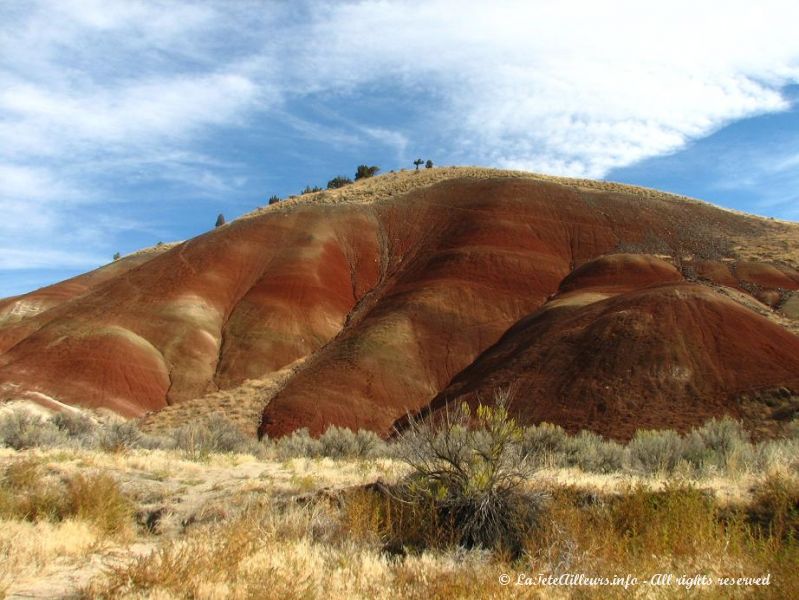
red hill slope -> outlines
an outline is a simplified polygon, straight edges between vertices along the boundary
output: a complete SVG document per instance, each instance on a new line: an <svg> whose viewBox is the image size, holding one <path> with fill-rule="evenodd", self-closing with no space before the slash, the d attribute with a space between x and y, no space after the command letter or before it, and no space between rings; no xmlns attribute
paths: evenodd
<svg viewBox="0 0 799 600"><path fill-rule="evenodd" d="M616 437L628 438L639 428L671 427L684 430L714 415L728 414L745 418L739 399L749 393L788 386L794 390L799 384L799 337L707 287L696 283L674 282L676 273L672 266L651 258L650 269L641 272L640 284L619 285L617 278L608 278L606 288L598 285L600 278L574 276L563 282L569 291L557 296L538 311L522 319L466 369L429 405L433 412L442 410L447 402L491 402L495 388L511 389L514 396L513 410L526 422L553 421L572 431L588 429ZM630 264L629 257L621 255L596 260L579 270L589 275L599 270L596 263ZM643 276L660 271L660 284ZM606 292L606 300L596 297Z"/></svg>
<svg viewBox="0 0 799 600"><path fill-rule="evenodd" d="M0 399L27 398L111 409L128 416L184 406L187 419L193 402L299 364L265 396L253 400L264 406L260 432L278 436L303 426L318 434L331 424L367 428L386 433L405 412L489 393L491 386L516 382L524 390L516 405L527 420L547 419L624 436L637 426L682 426L724 413L737 414L739 394L782 388L798 392L799 339L782 326L719 293L727 288L768 316L788 300L799 282L791 249L798 227L737 214L695 201L628 186L476 169L433 169L427 172L392 174L274 205L118 271L29 311L43 292L10 299L14 319L0 320Z"/></svg>

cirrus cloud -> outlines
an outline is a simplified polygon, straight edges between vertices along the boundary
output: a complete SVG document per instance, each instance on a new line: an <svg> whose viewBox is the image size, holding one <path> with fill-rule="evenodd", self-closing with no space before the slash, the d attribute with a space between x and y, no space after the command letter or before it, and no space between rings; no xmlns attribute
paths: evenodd
<svg viewBox="0 0 799 600"><path fill-rule="evenodd" d="M205 197L222 197L249 181L253 166L244 159L235 164L222 150L240 143L252 129L275 123L292 130L295 141L318 140L334 148L353 147L363 154L381 152L403 161L419 148L433 148L438 162L482 164L596 178L646 158L674 152L736 120L791 108L783 88L799 81L799 38L795 33L799 4L783 0L711 2L539 1L466 2L453 0L328 2L308 0L298 2L121 0L8 0L0 9L0 210L16 217L3 224L4 239L22 252L68 256L73 247L69 230L77 215L92 230L99 230L98 205L121 208L139 188L125 188L126 182L146 180L161 200L178 188ZM109 240L127 233L135 220L119 218L102 222L107 229L94 246L74 253L87 259L107 252ZM281 153L280 140L265 137L263 152Z"/></svg>

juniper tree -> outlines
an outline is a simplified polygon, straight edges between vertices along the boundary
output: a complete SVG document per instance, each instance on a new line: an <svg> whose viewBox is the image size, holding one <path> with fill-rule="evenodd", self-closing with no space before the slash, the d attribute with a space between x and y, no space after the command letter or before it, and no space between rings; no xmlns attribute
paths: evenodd
<svg viewBox="0 0 799 600"><path fill-rule="evenodd" d="M379 170L379 166L358 165L355 176L355 180L357 180L374 176Z"/></svg>
<svg viewBox="0 0 799 600"><path fill-rule="evenodd" d="M335 189L340 188L352 183L352 180L346 177L342 176L337 176L329 181L327 185L327 189Z"/></svg>

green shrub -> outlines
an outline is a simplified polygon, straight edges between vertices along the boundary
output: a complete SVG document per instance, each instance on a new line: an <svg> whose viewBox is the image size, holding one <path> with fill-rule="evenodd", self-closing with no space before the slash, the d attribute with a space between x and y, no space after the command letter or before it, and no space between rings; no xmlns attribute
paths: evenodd
<svg viewBox="0 0 799 600"><path fill-rule="evenodd" d="M738 469L754 461L754 450L749 441L749 436L743 429L740 423L728 418L709 421L701 427L694 429L686 436L683 457L688 462L698 471L713 469L723 472L732 469Z"/></svg>
<svg viewBox="0 0 799 600"><path fill-rule="evenodd" d="M569 437L565 448L566 464L578 467L586 472L611 473L622 469L626 461L626 452L624 447L615 441L604 439L595 433L583 430L576 436Z"/></svg>
<svg viewBox="0 0 799 600"><path fill-rule="evenodd" d="M97 424L89 417L82 413L77 411L64 411L56 413L50 417L50 422L70 437L80 437L91 436L97 428Z"/></svg>
<svg viewBox="0 0 799 600"><path fill-rule="evenodd" d="M302 428L295 431L291 434L272 441L272 444L278 457L283 460L302 457L311 458L322 456L322 445L320 441L311 437L307 428Z"/></svg>
<svg viewBox="0 0 799 600"><path fill-rule="evenodd" d="M355 457L371 457L388 456L390 452L385 441L372 431L360 429L355 433L356 452Z"/></svg>
<svg viewBox="0 0 799 600"><path fill-rule="evenodd" d="M754 461L754 467L760 472L769 470L775 467L782 467L793 468L799 473L799 440L788 438L768 440L759 442L753 449Z"/></svg>
<svg viewBox="0 0 799 600"><path fill-rule="evenodd" d="M107 452L123 452L140 446L143 437L135 422L131 421L120 421L111 423L102 428L99 437L99 445L101 449Z"/></svg>
<svg viewBox="0 0 799 600"><path fill-rule="evenodd" d="M0 444L19 450L37 447L49 447L65 443L68 437L53 423L31 413L24 409L16 409L0 415Z"/></svg>
<svg viewBox="0 0 799 600"><path fill-rule="evenodd" d="M647 473L672 473L683 456L684 440L677 432L670 430L638 430L628 445L630 464L633 469Z"/></svg>
<svg viewBox="0 0 799 600"><path fill-rule="evenodd" d="M358 165L355 176L355 180L372 177L380 170L378 166Z"/></svg>
<svg viewBox="0 0 799 600"><path fill-rule="evenodd" d="M137 443L137 448L152 450L170 450L176 448L176 441L172 436L165 432L163 433L151 434L141 433L140 437Z"/></svg>
<svg viewBox="0 0 799 600"><path fill-rule="evenodd" d="M387 513L392 536L401 544L454 544L468 548L480 547L505 551L516 557L521 553L524 539L535 528L541 505L541 497L525 490L521 484L533 473L533 466L520 455L523 431L508 413L508 395L498 391L494 407L479 405L473 416L466 404L452 414L447 413L440 422L409 417L407 429L400 433L400 458L412 468L412 473L396 487L389 497Z"/></svg>
<svg viewBox="0 0 799 600"><path fill-rule="evenodd" d="M374 432L363 430L353 431L347 428L330 426L318 440L321 445L320 454L327 457L336 458L363 458L375 455L384 443Z"/></svg>
<svg viewBox="0 0 799 600"><path fill-rule="evenodd" d="M329 181L327 184L327 189L337 189L343 187L352 183L352 180L346 177L342 176L337 176Z"/></svg>
<svg viewBox="0 0 799 600"><path fill-rule="evenodd" d="M254 439L249 438L228 419L221 414L213 414L209 416L187 424L171 432L176 448L182 450L187 457L193 460L206 460L211 453L256 453L258 446Z"/></svg>
<svg viewBox="0 0 799 600"><path fill-rule="evenodd" d="M568 443L568 435L562 427L548 423L543 422L538 425L525 428L523 434L521 442L521 454L538 465L554 467L561 466L565 463L565 454Z"/></svg>

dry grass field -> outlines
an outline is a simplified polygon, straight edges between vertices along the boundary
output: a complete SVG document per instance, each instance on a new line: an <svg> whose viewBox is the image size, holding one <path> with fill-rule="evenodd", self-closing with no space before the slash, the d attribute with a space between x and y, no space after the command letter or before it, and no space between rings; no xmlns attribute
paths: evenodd
<svg viewBox="0 0 799 600"><path fill-rule="evenodd" d="M670 432L643 433L625 447L590 435L566 436L555 426L518 430L501 420L489 422L485 440L519 430L518 440L533 467L514 490L535 508L532 520L508 521L522 533L518 549L487 539L484 545L458 543L461 523L441 518L426 503L399 496L402 482L414 481L414 459L398 444L354 444L356 435L339 429L314 442L300 433L277 443L240 440L222 450L198 451L202 429L190 435L171 433L175 445L106 423L90 433L69 420L58 424L73 433L58 439L19 435L6 414L2 429L7 447L0 451L0 591L6 598L519 598L622 598L743 597L788 598L799 586L799 451L797 437L754 444L744 441L733 423L715 423L682 437ZM492 492L505 489L483 485L492 467L514 470L505 453L487 461L478 443L460 464L469 471L468 486ZM718 577L768 577L768 586L745 581L720 586ZM659 574L673 574L674 580L662 586L650 583ZM588 585L584 578L607 578L618 585ZM697 575L713 582L696 588Z"/></svg>

